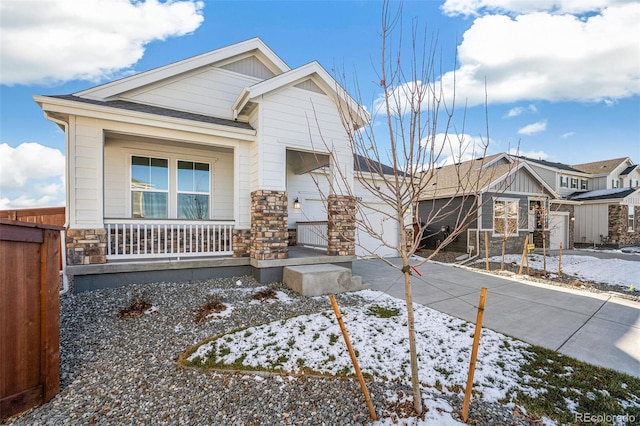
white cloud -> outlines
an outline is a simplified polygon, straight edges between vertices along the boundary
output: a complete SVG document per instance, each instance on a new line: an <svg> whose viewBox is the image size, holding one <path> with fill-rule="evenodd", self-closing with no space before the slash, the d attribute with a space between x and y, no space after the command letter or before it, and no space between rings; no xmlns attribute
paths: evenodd
<svg viewBox="0 0 640 426"><path fill-rule="evenodd" d="M3 142L0 146L0 209L53 206L64 205L64 177L65 161L63 153L58 150L35 143L24 143L14 148Z"/></svg>
<svg viewBox="0 0 640 426"><path fill-rule="evenodd" d="M50 83L79 79L95 81L111 77L115 73L129 68L143 56L145 47L149 42L192 33L203 22L202 9L205 4L201 1L171 1L161 2L157 0L136 1L122 0L49 0L45 1L0 1L0 13L2 20L1 45L1 83L9 85L17 84Z"/></svg>
<svg viewBox="0 0 640 426"><path fill-rule="evenodd" d="M512 148L509 150L509 154L518 156L522 156L533 159L537 159L544 160L548 158L549 158L549 156L546 152L542 151L520 151L516 148Z"/></svg>
<svg viewBox="0 0 640 426"><path fill-rule="evenodd" d="M546 119L538 122L530 124L518 130L518 134L530 135L532 134L541 132L546 130L547 123Z"/></svg>
<svg viewBox="0 0 640 426"><path fill-rule="evenodd" d="M510 109L506 115L507 118L510 118L518 116L528 111L533 112L533 113L537 112L537 109L535 105L532 104L527 107L517 107Z"/></svg>
<svg viewBox="0 0 640 426"><path fill-rule="evenodd" d="M563 139L566 139L576 134L574 133L576 132L570 131L572 132L567 132L561 135L562 140Z"/></svg>
<svg viewBox="0 0 640 426"><path fill-rule="evenodd" d="M601 10L607 7L626 4L634 2L636 0L446 0L441 8L446 15L451 16L463 15L466 16L476 16L483 13L512 13L516 14L540 12L546 12L560 14L578 14Z"/></svg>
<svg viewBox="0 0 640 426"><path fill-rule="evenodd" d="M456 0L445 3L450 10L466 10L475 13L507 10L523 13L512 17L502 14L489 14L477 17L470 28L464 33L458 52L460 67L455 72L455 87L459 101L466 100L470 106L483 104L485 100L485 78L489 103L506 103L527 100L606 102L640 94L637 30L640 19L640 2L606 2L595 0L587 2L479 0L473 1ZM449 93L454 89L454 71L442 75L443 86ZM567 12L582 13L589 11L590 15L573 16ZM537 10L553 10L551 13Z"/></svg>
<svg viewBox="0 0 640 426"><path fill-rule="evenodd" d="M439 167L465 161L485 156L490 142L486 138L480 137L476 137L466 134L449 134L439 133L432 137L426 138L421 141L421 145L428 149L432 149L437 157L435 161Z"/></svg>

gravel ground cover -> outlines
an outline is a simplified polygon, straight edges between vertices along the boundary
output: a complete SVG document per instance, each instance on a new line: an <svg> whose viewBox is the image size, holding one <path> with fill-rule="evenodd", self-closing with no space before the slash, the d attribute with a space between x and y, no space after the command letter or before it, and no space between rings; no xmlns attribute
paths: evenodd
<svg viewBox="0 0 640 426"><path fill-rule="evenodd" d="M253 303L250 295L262 287L250 277L180 283L159 283L62 295L61 304L61 393L48 403L9 420L7 424L30 425L98 424L103 425L139 424L168 425L182 424L243 425L273 424L342 425L371 423L357 380L348 378L334 378L204 371L178 366L177 359L188 347L208 338L236 329L330 309L328 298L303 298L280 285L270 286L276 293L286 295L289 303ZM374 406L383 418L380 424L395 424L397 417L407 406L405 395L411 395L406 385L390 381L370 381L368 386ZM537 423L512 405L477 401L472 403L469 416L481 425L525 425ZM431 415L448 411L449 424L458 424L462 401L459 395L445 394L433 389L425 389L425 404ZM220 318L196 323L194 319L198 310L213 294L234 305L234 311ZM143 294L153 303L152 313L122 320L117 313ZM358 297L338 295L338 301L343 308L358 303ZM445 424L437 420L431 424Z"/></svg>

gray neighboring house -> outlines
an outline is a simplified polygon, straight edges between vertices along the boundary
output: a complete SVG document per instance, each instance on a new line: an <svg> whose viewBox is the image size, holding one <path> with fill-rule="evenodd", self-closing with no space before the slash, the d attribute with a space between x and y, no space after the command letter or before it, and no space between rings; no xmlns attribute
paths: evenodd
<svg viewBox="0 0 640 426"><path fill-rule="evenodd" d="M558 194L561 198L551 201L551 210L559 209L568 211L571 219L570 225L573 244L587 246L603 245L617 247L636 245L640 244L640 231L638 227L638 218L640 214L640 166L636 164L628 157L574 165L569 165L542 160L520 157L519 159L530 165Z"/></svg>
<svg viewBox="0 0 640 426"><path fill-rule="evenodd" d="M422 224L428 224L428 229L423 236L423 247L434 248L445 238L446 233L455 229L466 228L446 248L450 250L475 254L484 253L486 235L490 255L500 254L504 237L506 232L507 251L511 253L522 252L525 236L538 247L542 247L544 231L546 246L562 243L565 248L569 240L569 212L557 212L566 226L555 226L552 220L542 221L543 214L550 211L551 202L559 199L558 195L546 181L542 179L531 165L505 153L501 153L435 169L431 189L423 191L416 216Z"/></svg>

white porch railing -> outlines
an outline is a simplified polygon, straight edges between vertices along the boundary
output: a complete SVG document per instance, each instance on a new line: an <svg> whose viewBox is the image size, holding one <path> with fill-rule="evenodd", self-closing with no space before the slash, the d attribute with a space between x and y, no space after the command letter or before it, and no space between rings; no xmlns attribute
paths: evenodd
<svg viewBox="0 0 640 426"><path fill-rule="evenodd" d="M312 221L310 222L297 222L297 234L296 241L298 245L316 247L327 247L328 225L328 221Z"/></svg>
<svg viewBox="0 0 640 426"><path fill-rule="evenodd" d="M173 221L163 220L111 220L105 220L105 226L107 233L107 259L128 259L162 257L179 257L213 255L228 255L233 253L232 245L234 222L230 221L187 221L177 220Z"/></svg>

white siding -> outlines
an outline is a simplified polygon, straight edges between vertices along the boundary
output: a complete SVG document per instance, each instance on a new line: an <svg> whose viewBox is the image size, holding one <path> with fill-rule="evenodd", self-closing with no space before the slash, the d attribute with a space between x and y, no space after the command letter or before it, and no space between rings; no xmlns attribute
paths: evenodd
<svg viewBox="0 0 640 426"><path fill-rule="evenodd" d="M261 80L256 78L212 67L207 67L196 72L189 73L124 95L121 99L130 100L136 102L189 112L229 119L233 119L232 106L243 88L255 84Z"/></svg>
<svg viewBox="0 0 640 426"><path fill-rule="evenodd" d="M608 236L608 204L588 204L586 205L579 205L575 206L574 241L577 243L592 243L601 244L601 235Z"/></svg>
<svg viewBox="0 0 640 426"><path fill-rule="evenodd" d="M70 223L71 228L96 228L102 226L102 199L100 195L102 191L102 166L103 162L102 151L102 129L96 124L97 120L79 117L71 122L69 127L70 137L70 160L74 167L71 171L69 190L71 192Z"/></svg>
<svg viewBox="0 0 640 426"><path fill-rule="evenodd" d="M169 179L170 193L175 194L176 181L175 166L177 160L196 161L210 164L211 176L211 219L218 220L234 220L234 154L209 149L177 147L166 144L131 141L124 139L110 139L105 145L105 186L104 190L105 210L105 217L112 218L131 218L131 212L129 184L130 174L130 159L131 155L150 156L168 159L171 165ZM177 217L175 197L169 196L169 216Z"/></svg>
<svg viewBox="0 0 640 426"><path fill-rule="evenodd" d="M345 173L347 184L351 187L353 180L353 161L352 152L335 103L327 96L294 87L289 87L264 96L260 104L261 115L260 130L260 152L262 160L259 175L260 185L262 189L282 190L286 188L284 167L287 148L309 151L323 152L334 151L339 162L338 166ZM345 183L342 178L334 177L334 184L344 187Z"/></svg>

